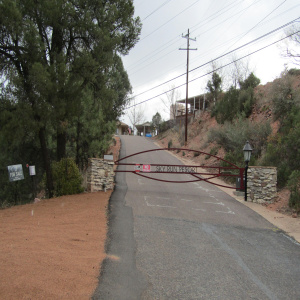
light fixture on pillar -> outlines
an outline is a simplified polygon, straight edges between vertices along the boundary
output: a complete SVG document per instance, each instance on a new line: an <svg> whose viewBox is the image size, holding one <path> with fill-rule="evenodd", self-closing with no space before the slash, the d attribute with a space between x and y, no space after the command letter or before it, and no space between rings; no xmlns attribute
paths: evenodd
<svg viewBox="0 0 300 300"><path fill-rule="evenodd" d="M247 201L247 178L248 164L250 160L251 156L251 154L253 150L251 146L248 141L247 141L243 149L244 155L244 160L246 164L245 169L245 201Z"/></svg>

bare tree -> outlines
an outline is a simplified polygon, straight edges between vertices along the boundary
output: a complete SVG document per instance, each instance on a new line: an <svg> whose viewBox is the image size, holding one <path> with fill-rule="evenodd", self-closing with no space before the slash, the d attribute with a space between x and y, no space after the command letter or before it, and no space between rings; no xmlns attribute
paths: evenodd
<svg viewBox="0 0 300 300"><path fill-rule="evenodd" d="M235 86L233 87L238 88L240 82L243 82L250 74L251 73L249 63L249 59L247 59L239 60L235 53L233 54L231 58L232 63L230 69L228 70L229 84L231 86Z"/></svg>
<svg viewBox="0 0 300 300"><path fill-rule="evenodd" d="M136 125L138 125L144 123L145 121L144 107L140 104L136 105L135 103L135 99L134 98L132 105L132 107L128 110L126 114L128 117L133 127L134 132L136 129Z"/></svg>
<svg viewBox="0 0 300 300"><path fill-rule="evenodd" d="M286 48L282 55L285 57L293 59L292 60L294 64L300 65L300 25L298 24L294 25L287 30L285 31L286 36L289 36L288 41L286 44Z"/></svg>
<svg viewBox="0 0 300 300"><path fill-rule="evenodd" d="M180 99L181 95L179 91L176 89L174 85L173 85L169 87L168 91L166 91L165 96L164 98L160 98L165 108L164 109L166 112L170 114L170 120L174 119L176 118L177 106L176 101Z"/></svg>

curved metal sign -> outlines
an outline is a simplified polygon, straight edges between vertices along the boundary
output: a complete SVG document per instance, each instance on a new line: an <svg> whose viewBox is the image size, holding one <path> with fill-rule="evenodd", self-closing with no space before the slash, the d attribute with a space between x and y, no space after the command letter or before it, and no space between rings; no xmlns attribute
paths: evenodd
<svg viewBox="0 0 300 300"><path fill-rule="evenodd" d="M234 164L228 161L214 155L200 151L188 149L176 148L160 148L158 149L154 149L143 151L129 155L118 160L114 162L118 166L130 166L130 170L120 170L119 168L114 172L126 172L135 174L139 176L153 180L171 183L191 183L195 182L204 181L218 186L235 189L244 189L244 183L243 178L244 168L240 168ZM212 157L231 165L227 167L216 166L194 165L174 165L160 164L138 163L130 163L122 162L127 159L132 157L151 152L164 151L185 151L197 153ZM240 188L218 184L210 181L211 180L219 177L236 177L241 179L241 184ZM191 180L170 180L151 177L151 174L184 174L191 175L197 179Z"/></svg>

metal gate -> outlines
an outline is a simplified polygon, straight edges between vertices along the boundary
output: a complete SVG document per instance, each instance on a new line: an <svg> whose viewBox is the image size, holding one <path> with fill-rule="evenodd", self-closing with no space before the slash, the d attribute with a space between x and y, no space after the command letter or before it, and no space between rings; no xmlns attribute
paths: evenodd
<svg viewBox="0 0 300 300"><path fill-rule="evenodd" d="M217 186L234 189L244 190L244 175L245 168L241 168L228 161L214 155L200 151L180 148L161 148L157 149L154 149L138 152L127 156L115 161L115 165L120 166L130 166L133 168L129 170L120 170L119 168L114 172L121 172L132 173L139 176L153 180L171 183L190 183L204 181ZM183 151L197 153L194 155L204 155L215 158L219 161L226 163L226 166L190 165L177 165L159 164L137 163L127 163L122 161L132 157L151 152L157 152L159 151ZM152 174L184 174L193 176L196 179L190 180L170 180L151 177ZM212 182L211 180L215 178L220 178L229 177L240 178L240 187L233 187Z"/></svg>

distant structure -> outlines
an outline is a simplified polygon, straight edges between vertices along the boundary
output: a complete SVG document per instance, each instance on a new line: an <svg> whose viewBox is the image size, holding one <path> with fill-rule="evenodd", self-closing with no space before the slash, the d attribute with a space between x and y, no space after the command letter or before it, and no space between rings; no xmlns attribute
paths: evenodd
<svg viewBox="0 0 300 300"><path fill-rule="evenodd" d="M137 130L137 135L144 136L148 135L149 134L153 135L152 128L152 124L150 122L146 122L142 124L140 124L135 126Z"/></svg>
<svg viewBox="0 0 300 300"><path fill-rule="evenodd" d="M205 94L200 94L202 95L195 96L188 98L188 117L192 116L194 117L200 114L201 110L205 111L208 106L207 95ZM186 112L185 105L186 99L176 100L176 119L179 119L185 116Z"/></svg>
<svg viewBox="0 0 300 300"><path fill-rule="evenodd" d="M177 115L181 115L184 111L185 110L185 106L181 104L176 102L176 103L171 105L170 108L170 120L174 120L175 119Z"/></svg>
<svg viewBox="0 0 300 300"><path fill-rule="evenodd" d="M120 121L118 121L117 124L116 135L126 135L130 134L129 132L131 131L129 126L126 124Z"/></svg>

